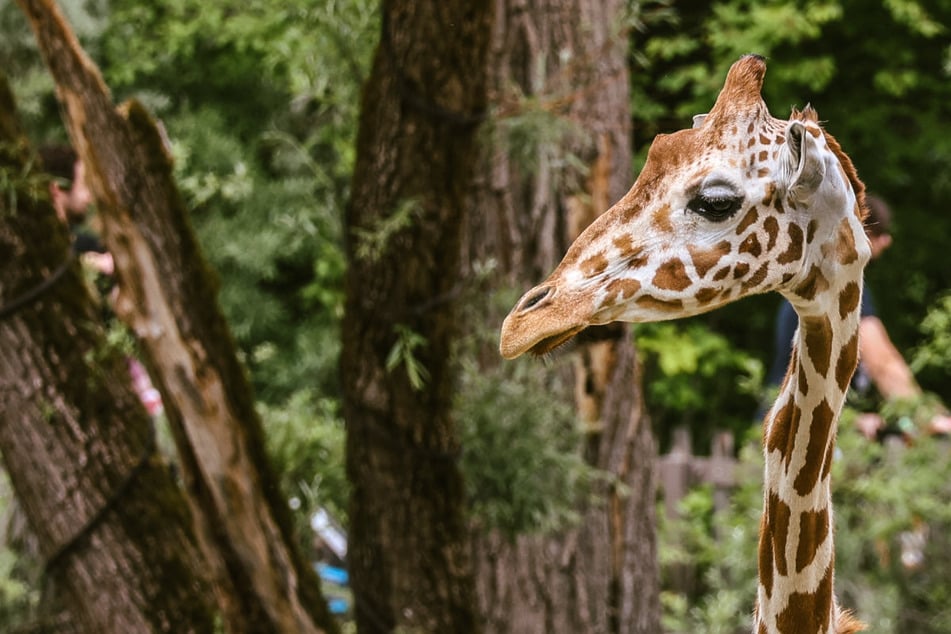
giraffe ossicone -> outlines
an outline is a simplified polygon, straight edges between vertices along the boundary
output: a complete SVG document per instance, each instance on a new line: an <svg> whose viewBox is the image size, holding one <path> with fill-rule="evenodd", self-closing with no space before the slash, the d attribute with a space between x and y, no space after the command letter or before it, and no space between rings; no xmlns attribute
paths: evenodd
<svg viewBox="0 0 951 634"><path fill-rule="evenodd" d="M857 632L862 626L836 605L833 589L833 535L829 475L838 416L857 360L857 338L863 270L871 252L863 229L864 187L835 139L823 130L812 107L793 112L787 121L771 117L761 95L766 66L763 57L747 54L732 66L711 112L694 118L693 127L654 139L644 167L630 191L579 235L549 278L523 296L501 325L500 353L510 359L527 352L545 354L587 327L614 321L645 322L669 320L703 313L752 294L778 291L790 300L800 317L793 359L777 400L767 416L764 429L765 474L764 505L758 554L759 582L753 628L757 634Z"/></svg>

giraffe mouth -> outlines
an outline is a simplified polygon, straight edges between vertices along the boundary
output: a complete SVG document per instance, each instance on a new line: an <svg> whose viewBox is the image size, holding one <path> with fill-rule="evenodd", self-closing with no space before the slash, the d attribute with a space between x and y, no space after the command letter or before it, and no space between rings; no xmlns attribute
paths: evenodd
<svg viewBox="0 0 951 634"><path fill-rule="evenodd" d="M527 350L528 352L536 356L542 356L550 353L567 343L576 335L584 329L584 326L579 326L564 332L544 338Z"/></svg>

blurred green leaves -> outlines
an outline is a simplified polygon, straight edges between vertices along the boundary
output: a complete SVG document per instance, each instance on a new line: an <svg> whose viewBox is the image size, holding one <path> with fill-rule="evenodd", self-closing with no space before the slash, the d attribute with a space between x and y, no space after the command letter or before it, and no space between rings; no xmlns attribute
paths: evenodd
<svg viewBox="0 0 951 634"><path fill-rule="evenodd" d="M674 426L686 424L701 446L706 445L714 431L726 429L742 435L754 420L764 374L762 362L732 345L724 336L715 332L698 320L684 323L672 322L639 325L635 330L635 339L644 364L644 382L647 405L663 443Z"/></svg>
<svg viewBox="0 0 951 634"><path fill-rule="evenodd" d="M387 356L386 365L387 371L393 372L398 368L402 367L413 389L419 391L423 389L430 376L428 370L416 356L416 350L426 346L426 340L423 336L402 324L397 324L394 328L397 338Z"/></svg>
<svg viewBox="0 0 951 634"><path fill-rule="evenodd" d="M946 371L951 367L951 293L942 296L928 311L921 323L921 330L925 337L924 341L917 347L911 360L911 367L915 372L932 370Z"/></svg>
<svg viewBox="0 0 951 634"><path fill-rule="evenodd" d="M951 448L946 440L923 437L910 446L884 445L867 441L852 425L856 412L847 410L842 418L832 474L836 529L836 592L840 605L854 610L873 632L910 632L936 634L949 631L951 621L951 503ZM694 591L687 595L677 592L668 580L663 594L664 622L670 632L728 632L749 631L756 588L756 557L762 501L762 453L758 435L752 435L740 448L737 483L725 512L714 513L711 487L697 487L682 501L679 518L666 518L661 522L660 551L665 570L682 563L693 565L698 578Z"/></svg>
<svg viewBox="0 0 951 634"><path fill-rule="evenodd" d="M491 370L480 369L471 360L463 362L462 384L457 399L457 412L463 449L461 467L465 476L474 519L486 528L499 530L507 535L552 531L570 526L578 520L578 502L594 481L605 475L585 462L578 448L583 435L571 403L560 400L552 395L572 393L565 385L545 384L550 381L558 382L557 373L538 373L533 359L522 359L503 364Z"/></svg>
<svg viewBox="0 0 951 634"><path fill-rule="evenodd" d="M286 402L275 405L260 404L259 409L264 423L269 453L273 458L285 492L289 497L297 499L303 512L297 515L301 531L305 531L309 518L319 505L324 507L338 520L345 521L347 516L348 485L344 470L344 453L345 429L335 399L319 396L311 390L301 390L294 393Z"/></svg>

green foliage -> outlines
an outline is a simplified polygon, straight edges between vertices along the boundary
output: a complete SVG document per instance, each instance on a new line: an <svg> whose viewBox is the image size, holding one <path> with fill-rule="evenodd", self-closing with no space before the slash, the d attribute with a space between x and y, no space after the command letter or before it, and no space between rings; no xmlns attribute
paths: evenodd
<svg viewBox="0 0 951 634"><path fill-rule="evenodd" d="M389 216L381 217L375 225L367 229L357 227L353 230L357 241L356 256L361 259L376 261L383 255L391 239L399 232L410 227L420 216L422 212L419 199L410 198L401 201Z"/></svg>
<svg viewBox="0 0 951 634"><path fill-rule="evenodd" d="M402 324L397 324L394 328L397 338L387 357L386 368L389 372L393 372L396 368L401 367L405 370L408 379L413 389L418 391L422 390L429 378L429 372L416 356L415 352L417 348L426 347L426 338Z"/></svg>
<svg viewBox="0 0 951 634"><path fill-rule="evenodd" d="M35 587L34 582L37 575L36 562L30 556L22 556L14 545L22 535L14 535L18 526L22 526L24 522L21 509L17 508L9 480L5 473L0 470L0 628L4 631L16 631L18 627L25 627L33 617L39 600L39 593Z"/></svg>
<svg viewBox="0 0 951 634"><path fill-rule="evenodd" d="M639 325L635 330L636 343L643 359L646 402L664 446L673 427L686 424L701 446L707 446L712 433L717 430L727 429L741 434L747 429L756 409L764 374L762 362L730 344L726 338L714 332L699 321Z"/></svg>
<svg viewBox="0 0 951 634"><path fill-rule="evenodd" d="M839 95L844 87L833 82L839 75L856 72L850 66L856 62L851 46L874 50L878 59L884 61L872 75L888 78L904 75L916 86L927 80L922 71L933 72L940 69L910 63L920 52L904 52L904 59L896 59L893 52L882 51L877 36L885 32L883 24L892 30L891 37L922 48L933 46L932 38L946 33L947 14L937 18L915 1L885 0L878 5L847 0L814 0L804 3L781 0L757 2L750 0L728 0L712 3L680 3L678 18L658 23L643 43L643 64L647 72L634 76L633 108L636 118L648 126L639 137L645 141L677 118L688 121L691 115L708 110L715 100L727 67L741 55L752 51L770 58L770 79L764 89L768 102L779 117L792 104L802 105L817 92L830 98L816 106L844 103ZM872 87L865 85L847 88L859 92ZM873 30L864 30L865 23L878 22Z"/></svg>
<svg viewBox="0 0 951 634"><path fill-rule="evenodd" d="M17 572L19 557L15 552L5 547L0 550L0 625L13 628L27 611L32 601L36 600L35 593L28 584L18 577Z"/></svg>
<svg viewBox="0 0 951 634"><path fill-rule="evenodd" d="M931 422L935 416L946 413L946 408L936 395L928 392L909 397L891 399L882 403L879 413L884 420L893 427L913 436L922 433L929 428Z"/></svg>
<svg viewBox="0 0 951 634"><path fill-rule="evenodd" d="M250 369L259 397L281 403L298 387L314 382L327 392L336 388L336 326L342 312L343 257L341 223L353 163L360 90L377 38L378 6L373 0L322 1L298 0L276 7L264 2L165 0L144 5L130 0L67 0L62 8L118 100L135 95L162 119L174 147L176 177L193 212L192 218L207 256L222 278L221 302ZM29 29L15 3L0 3L0 56L6 61L24 118L35 140L65 139L49 76L39 58Z"/></svg>
<svg viewBox="0 0 951 634"><path fill-rule="evenodd" d="M170 124L183 135L175 142L176 172L184 194L194 210L192 217L204 247L222 280L220 300L239 345L244 351L259 393L263 398L281 400L298 387L307 384L306 374L327 390L335 386L337 343L331 334L342 311L343 254L340 245L339 222L332 207L317 206L314 199L314 181L303 174L285 174L274 178L246 147L228 133L226 123L216 111L206 109L177 118Z"/></svg>
<svg viewBox="0 0 951 634"><path fill-rule="evenodd" d="M852 425L857 412L846 410L842 419L832 477L836 527L836 591L841 605L855 610L872 632L935 633L951 631L951 502L951 448L947 441L924 436L910 446L870 444ZM667 581L664 593L665 625L670 632L749 632L751 608L755 600L756 559L759 519L762 506L762 456L758 439L752 439L741 449L737 485L726 512L714 514L710 488L699 488L685 498L679 519L661 523L660 548L662 563L669 572L674 564L686 562L696 566L700 580L696 592L689 595L675 593Z"/></svg>
<svg viewBox="0 0 951 634"><path fill-rule="evenodd" d="M31 161L22 168L15 168L5 165L0 165L0 210L7 214L16 214L18 210L18 202L21 197L33 199L41 199L47 196L48 176L34 171L35 164ZM18 155L23 149L9 143L2 143L0 147L0 158Z"/></svg>
<svg viewBox="0 0 951 634"><path fill-rule="evenodd" d="M533 360L520 360L504 364L488 371L469 360L464 362L456 409L460 437L464 451L460 465L466 480L473 518L488 528L500 530L509 535L556 530L577 522L577 504L601 473L585 462L580 451L582 436L573 406L552 396L571 392L553 376L557 373L539 373Z"/></svg>
<svg viewBox="0 0 951 634"><path fill-rule="evenodd" d="M95 48L106 80L118 96L137 96L160 114L172 140L177 180L192 211L192 220L204 249L221 280L220 301L249 368L258 396L272 405L287 402L295 391L314 384L325 395L337 391L337 324L343 310L343 255L341 222L353 164L359 90L376 40L377 5L369 0L283 3L279 8L263 2L168 0L150 4L113 0L108 25Z"/></svg>
<svg viewBox="0 0 951 634"><path fill-rule="evenodd" d="M496 109L494 115L479 133L485 138L505 148L514 164L534 175L544 168L551 171L551 175L555 180L549 186L556 190L566 181L587 173L587 166L577 154L564 150L569 147L582 147L590 141L576 123L561 111L565 102L571 102L568 95L545 95L541 97L518 94L513 97L513 102ZM576 187L566 189L582 189Z"/></svg>
<svg viewBox="0 0 951 634"><path fill-rule="evenodd" d="M520 534L542 534L570 527L579 520L578 511L583 502L599 503L587 497L612 475L589 464L582 455L585 438L572 398L571 356L557 354L544 360L528 357L502 362L485 360L485 354L498 348L498 325L503 314L519 298L516 288L495 292L486 289L497 279L496 261L475 262L461 298L462 321L470 326L456 344L453 357L460 370L453 411L462 450L460 466L466 485L471 520L484 531L497 530L510 538Z"/></svg>
<svg viewBox="0 0 951 634"><path fill-rule="evenodd" d="M848 579L839 590L870 624L871 631L946 632L951 628L951 605L947 600L951 592L951 544L947 537L951 524L951 468L948 443L923 436L911 447L892 449L864 442L860 435L851 431L840 435L839 459L833 474L834 497L836 505L838 579ZM916 536L927 535L923 544L916 544ZM848 427L850 415L847 411L842 424Z"/></svg>
<svg viewBox="0 0 951 634"><path fill-rule="evenodd" d="M730 496L730 507L724 512L715 514L711 488L707 486L694 489L681 501L678 518L668 518L662 507L658 509L659 525L659 555L664 576L662 586L665 631L725 633L750 631L752 606L755 598L757 573L756 549L762 504L762 455L758 443L752 439L741 445L737 475L738 484ZM688 596L675 591L669 576L679 567L692 569L697 578L696 590Z"/></svg>
<svg viewBox="0 0 951 634"><path fill-rule="evenodd" d="M889 11L896 22L905 26L911 31L928 38L945 33L947 29L946 25L934 19L920 3L914 0L885 0L883 4Z"/></svg>
<svg viewBox="0 0 951 634"><path fill-rule="evenodd" d="M916 349L911 360L911 367L916 373L920 371L928 371L941 373L946 381L948 371L951 367L951 294L945 294L930 308L921 323L920 328L926 339Z"/></svg>
<svg viewBox="0 0 951 634"><path fill-rule="evenodd" d="M124 359L135 356L136 352L136 342L131 332L122 323L111 321L104 325L102 347L87 351L84 356L84 363L89 366L96 366L117 359Z"/></svg>
<svg viewBox="0 0 951 634"><path fill-rule="evenodd" d="M274 406L262 404L258 407L264 423L269 451L282 481L282 488L291 499L302 530L306 530L308 520L318 506L323 506L336 518L342 521L346 519L347 499L349 493L344 468L344 449L345 429L338 410L340 405L333 399L319 396L309 390L299 390L288 401Z"/></svg>
<svg viewBox="0 0 951 634"><path fill-rule="evenodd" d="M59 110L53 94L53 81L39 55L32 31L20 7L14 2L1 2L0 7L0 60L17 97L17 105L23 124L35 140L65 142L67 136L59 123ZM72 26L77 37L88 50L95 52L108 20L108 0L63 0L56 3Z"/></svg>

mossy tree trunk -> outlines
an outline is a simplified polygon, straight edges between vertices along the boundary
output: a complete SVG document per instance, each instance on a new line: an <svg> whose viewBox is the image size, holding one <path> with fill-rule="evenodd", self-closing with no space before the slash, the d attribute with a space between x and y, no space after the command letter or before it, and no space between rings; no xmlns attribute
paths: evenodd
<svg viewBox="0 0 951 634"><path fill-rule="evenodd" d="M632 183L627 40L624 17L625 3L615 0L497 0L497 21L489 64L492 98L500 117L476 182L463 260L472 264L493 259L498 265L502 285L525 291L549 274L578 233L626 192ZM590 464L611 474L607 481L597 481L578 509L580 526L550 535L525 535L512 539L493 533L476 535L474 543L480 604L491 631L519 633L607 632L653 634L660 631L659 579L653 507L655 446L650 425L643 409L639 368L629 328L618 324L586 330L570 353L574 376L547 383L576 386L552 397L573 401L586 431L585 445L578 448ZM501 324L501 316L488 305L481 322ZM548 123L508 135L523 122ZM514 157L528 155L530 165Z"/></svg>
<svg viewBox="0 0 951 634"><path fill-rule="evenodd" d="M116 109L97 68L86 56L52 0L18 0L32 27L41 52L53 76L71 138L82 160L99 208L105 244L114 257L120 294L115 311L138 337L146 364L159 388L175 440L198 536L213 578L226 629L232 632L286 632L301 633L336 630L320 591L316 572L302 557L293 539L289 511L266 455L261 422L255 409L249 381L237 358L235 346L217 302L217 285L201 254L182 199L173 180L171 161L154 122L141 105L133 102Z"/></svg>
<svg viewBox="0 0 951 634"><path fill-rule="evenodd" d="M186 502L167 465L157 456L152 425L131 384L125 354L108 346L100 319L76 260L72 258L67 233L48 202L46 181L28 168L30 152L17 127L12 97L4 77L0 75L0 312L0 448L12 485L39 545L44 564L42 586L51 587L56 600L42 606L46 611L61 603L80 632L214 632L217 610ZM53 282L33 299L17 302L48 281ZM44 631L66 631L45 620L35 625Z"/></svg>
<svg viewBox="0 0 951 634"><path fill-rule="evenodd" d="M359 632L413 631L466 633L478 630L463 488L457 458L459 448L450 408L455 379L449 356L457 331L459 241L464 221L465 197L475 160L476 133L486 108L485 65L492 5L485 0L445 0L438 2L384 0L381 41L363 97L352 197L346 215L348 267L341 367L344 396L344 416L348 427L347 470L352 486L349 559Z"/></svg>

